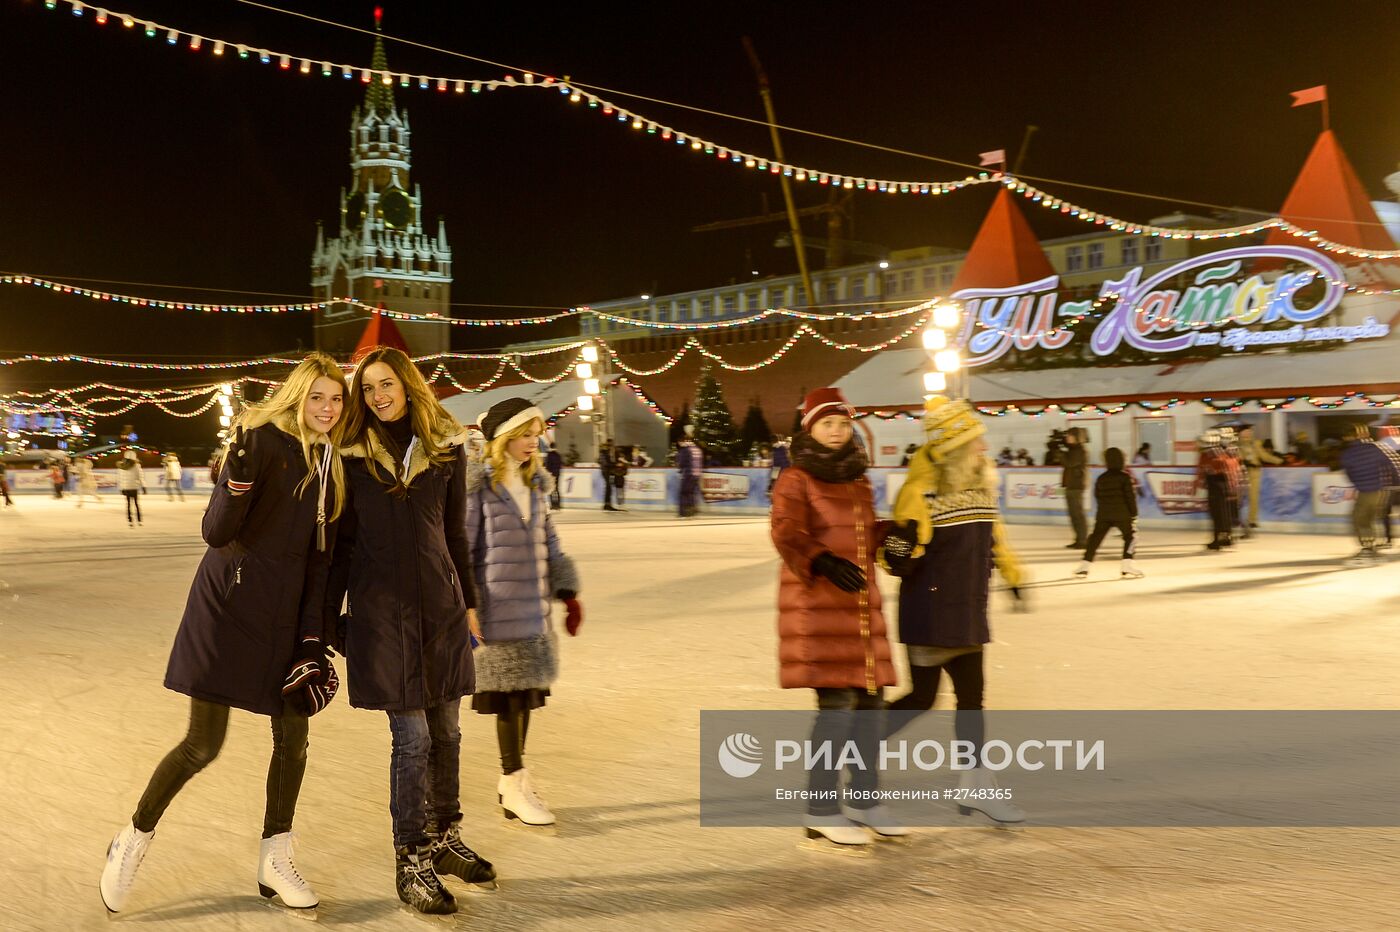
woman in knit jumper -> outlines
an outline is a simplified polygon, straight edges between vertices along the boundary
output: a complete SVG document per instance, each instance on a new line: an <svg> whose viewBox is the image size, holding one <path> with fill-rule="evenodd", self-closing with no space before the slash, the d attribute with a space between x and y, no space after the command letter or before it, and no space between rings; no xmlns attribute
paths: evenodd
<svg viewBox="0 0 1400 932"><path fill-rule="evenodd" d="M479 604L473 633L479 642L474 652L478 688L471 705L478 713L496 715L502 770L497 793L506 817L532 825L552 825L556 818L540 798L523 759L531 711L544 706L558 671L558 647L552 624L552 599L562 600L566 608L566 631L575 636L582 621L578 576L572 560L563 552L549 512L550 481L538 454L538 441L544 429L544 414L525 398L512 398L494 405L480 420L486 442L485 463L472 464L468 474L466 527L474 556Z"/></svg>
<svg viewBox="0 0 1400 932"><path fill-rule="evenodd" d="M908 646L912 691L888 705L887 735L891 735L914 718L912 714L932 709L943 670L950 676L956 697L955 733L959 740L970 742L979 755L983 742L984 645L991 640L988 621L990 578L994 566L1000 571L1018 605L1023 605L1020 588L1025 575L1014 553L1008 548L998 508L998 484L995 469L986 457L985 429L968 403L934 395L926 401L924 425L927 441L914 456L893 510L897 527L887 535L880 557L893 574L902 577L899 600L899 638ZM1025 814L1005 800L970 796L959 808L965 815L978 808L998 822L1023 822ZM963 772L962 787L971 790L995 789L992 772L980 767Z"/></svg>

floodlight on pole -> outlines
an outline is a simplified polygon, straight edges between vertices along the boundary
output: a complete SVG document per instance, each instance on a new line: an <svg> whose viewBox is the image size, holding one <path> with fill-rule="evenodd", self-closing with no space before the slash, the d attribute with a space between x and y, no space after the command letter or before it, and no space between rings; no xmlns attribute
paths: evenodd
<svg viewBox="0 0 1400 932"><path fill-rule="evenodd" d="M925 392L931 394L946 391L947 385L947 380L945 374L941 372L925 372L923 375L923 383Z"/></svg>
<svg viewBox="0 0 1400 932"><path fill-rule="evenodd" d="M575 373L577 378L588 380L594 378L593 367L590 363L579 363L575 368Z"/></svg>
<svg viewBox="0 0 1400 932"><path fill-rule="evenodd" d="M592 395L585 394L577 397L577 408L581 411L592 411L594 407L594 400Z"/></svg>
<svg viewBox="0 0 1400 932"><path fill-rule="evenodd" d="M591 396L600 394L600 381L596 378L586 378L584 381L584 389L585 393Z"/></svg>
<svg viewBox="0 0 1400 932"><path fill-rule="evenodd" d="M956 329L959 323L962 309L956 304L938 304L933 311L933 322L935 326L948 330Z"/></svg>
<svg viewBox="0 0 1400 932"><path fill-rule="evenodd" d="M596 345L592 344L587 344L582 349L582 357L585 362L592 363L597 363L599 359L599 354Z"/></svg>
<svg viewBox="0 0 1400 932"><path fill-rule="evenodd" d="M947 346L947 334L943 329L936 327L931 327L924 330L922 336L923 348L928 351L944 350Z"/></svg>
<svg viewBox="0 0 1400 932"><path fill-rule="evenodd" d="M958 351L953 349L945 349L934 354L934 367L941 373L955 373L961 368L961 360Z"/></svg>

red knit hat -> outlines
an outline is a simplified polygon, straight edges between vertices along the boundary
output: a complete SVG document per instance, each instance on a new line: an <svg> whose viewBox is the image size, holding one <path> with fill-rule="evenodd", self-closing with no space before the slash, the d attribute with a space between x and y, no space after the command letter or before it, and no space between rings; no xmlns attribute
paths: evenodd
<svg viewBox="0 0 1400 932"><path fill-rule="evenodd" d="M808 394L803 403L803 415L801 423L803 430L810 430L811 425L821 418L831 414L843 414L848 417L854 417L855 411L847 402L839 389L830 387L816 389Z"/></svg>

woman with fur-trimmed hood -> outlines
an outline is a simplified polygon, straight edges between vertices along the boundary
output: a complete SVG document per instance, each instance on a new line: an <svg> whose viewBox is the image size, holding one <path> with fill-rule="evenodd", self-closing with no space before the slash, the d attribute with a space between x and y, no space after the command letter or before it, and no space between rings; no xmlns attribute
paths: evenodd
<svg viewBox="0 0 1400 932"><path fill-rule="evenodd" d="M942 672L948 672L956 697L955 731L958 739L971 742L979 754L983 743L983 701L984 645L991 640L988 621L990 579L994 565L1021 606L1022 566L1007 544L998 506L999 483L995 467L986 456L985 428L967 402L935 395L926 400L924 423L926 442L912 457L904 485L897 495L892 517L898 526L887 535L880 553L881 563L902 579L899 598L899 638L908 648L912 691L888 705L888 733L893 734L916 713L932 709ZM999 822L1023 822L1024 813L992 792L971 793L960 808L966 814L977 808ZM963 787L972 790L995 790L991 771L980 767L964 772Z"/></svg>
<svg viewBox="0 0 1400 932"><path fill-rule="evenodd" d="M473 884L494 884L495 870L462 841L459 792L460 700L475 689L468 620L476 605L473 567L466 532L466 432L442 407L411 360L398 349L378 347L360 361L351 380L346 423L345 474L350 493L334 561L327 611L336 614L348 589L348 610L341 647L347 659L350 704L386 712L392 736L390 797L398 898L418 912L447 915L456 911L455 898L442 883L439 873Z"/></svg>
<svg viewBox="0 0 1400 932"><path fill-rule="evenodd" d="M468 481L467 529L476 561L479 627L472 629L480 643L475 652L478 688L471 705L479 714L495 714L503 774L498 783L498 796L507 819L519 819L527 825L551 825L556 819L539 796L523 760L531 710L544 706L558 669L558 647L552 624L552 600L562 601L566 607L566 631L575 636L582 621L578 576L572 560L564 553L551 518L548 498L553 486L539 459L538 441L545 428L545 415L527 399L511 398L494 405L479 421L486 443L485 462L472 466Z"/></svg>

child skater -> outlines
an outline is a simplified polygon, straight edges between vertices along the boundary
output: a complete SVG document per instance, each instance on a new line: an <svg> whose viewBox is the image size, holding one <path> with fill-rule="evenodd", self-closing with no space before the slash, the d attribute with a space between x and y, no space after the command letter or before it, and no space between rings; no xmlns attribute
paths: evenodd
<svg viewBox="0 0 1400 932"><path fill-rule="evenodd" d="M550 483L540 461L538 441L545 428L545 415L527 399L511 398L495 404L480 420L486 443L485 461L474 468L468 483L467 527L476 561L476 581L480 599L475 654L478 687L471 704L478 713L495 715L502 768L497 795L506 817L534 826L553 825L556 818L541 798L523 759L532 710L543 707L558 670L558 647L551 621L551 601L560 600L566 607L565 627L570 636L576 635L582 620L578 576L573 562L563 551L549 512Z"/></svg>
<svg viewBox="0 0 1400 932"><path fill-rule="evenodd" d="M853 739L865 761L877 759L884 707L882 688L896 683L878 589L873 580L877 533L867 455L853 437L853 411L837 388L820 388L809 394L803 403L802 429L791 442L790 463L773 484L770 534L781 559L778 611L780 683L783 688L814 688L819 711L811 739L814 745L830 740L835 747ZM838 789L839 771L813 768L808 782L812 793L805 822L808 837L841 846L865 846L876 836L891 837L907 835L883 805L871 803L864 808L823 798ZM877 788L875 769L852 769L848 776L860 803Z"/></svg>
<svg viewBox="0 0 1400 932"><path fill-rule="evenodd" d="M292 855L291 826L307 759L308 715L326 705L337 685L324 648L323 593L330 561L330 531L342 508L342 464L335 450L346 385L335 360L320 353L307 357L269 399L240 413L222 455L222 469L201 527L209 547L197 571L169 660L165 687L192 697L188 734L158 765L129 823L112 840L100 882L101 897L110 913L122 910L162 814L185 784L219 755L232 707L270 717L273 741L257 880L260 893L298 911L315 909L319 899L299 873Z"/></svg>
<svg viewBox="0 0 1400 932"><path fill-rule="evenodd" d="M979 756L983 742L984 645L991 640L988 622L989 583L993 565L1001 572L1017 604L1021 604L1022 568L1007 544L998 509L998 483L995 468L986 457L985 428L967 403L935 395L926 400L924 426L927 441L912 458L906 480L895 501L894 520L899 524L887 536L880 556L892 573L902 577L899 600L899 637L907 647L912 685L911 692L888 705L887 733L893 734L914 716L897 714L932 709L942 671L948 672L956 697L955 731L957 739L970 742ZM965 815L978 808L997 822L1023 822L1025 814L1005 800L984 792L971 795L958 809ZM963 772L961 788L972 790L996 789L992 771L979 767Z"/></svg>
<svg viewBox="0 0 1400 932"><path fill-rule="evenodd" d="M1145 575L1135 564L1136 526L1138 513L1136 480L1125 468L1125 457L1122 449L1111 447L1105 451L1106 470L1096 479L1094 487L1095 509L1095 523L1087 544L1083 559L1074 572L1075 577L1087 578L1098 548L1110 529L1117 528L1123 539L1121 574L1122 578L1140 578Z"/></svg>

